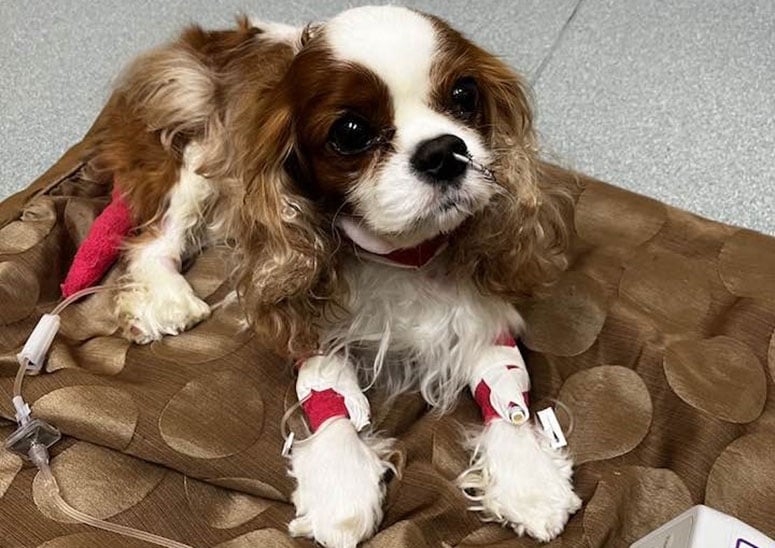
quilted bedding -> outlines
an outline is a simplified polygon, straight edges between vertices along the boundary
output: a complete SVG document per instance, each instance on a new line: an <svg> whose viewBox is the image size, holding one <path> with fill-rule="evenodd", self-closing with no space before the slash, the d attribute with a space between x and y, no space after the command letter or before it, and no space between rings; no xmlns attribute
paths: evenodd
<svg viewBox="0 0 775 548"><path fill-rule="evenodd" d="M577 464L575 482L585 504L560 538L546 546L623 547L692 505L701 502L739 517L775 537L775 238L715 223L548 164L544 175L573 190L576 202L571 266L546 298L521 305L530 329L524 340L533 386L531 400L538 409L557 397L571 409L576 424L568 440ZM280 417L294 401L292 368L242 328L236 306L221 306L210 319L189 332L148 346L132 346L117 335L108 293L100 293L66 310L44 374L27 380L24 392L36 415L59 427L66 436L54 449L52 465L66 500L85 512L202 547L312 546L311 542L289 538L284 530L294 511L288 500L292 487L281 452ZM84 167L94 143L94 130L30 187L0 204L0 417L0 437L13 431L10 397L18 350L41 314L50 310L59 298L59 287L77 246L108 199L109 187L89 178ZM535 546L533 541L477 519L454 483L469 458L460 445L462 426L480 420L474 403L466 395L454 412L441 418L429 413L419 395L406 395L388 409L372 394L375 425L399 439L395 460L401 474L388 483L385 521L369 547ZM52 506L34 469L0 449L0 547L73 547L150 546L71 523ZM219 248L212 248L187 266L187 275L198 295L213 304L229 291ZM301 432L304 424L295 416L290 426Z"/></svg>

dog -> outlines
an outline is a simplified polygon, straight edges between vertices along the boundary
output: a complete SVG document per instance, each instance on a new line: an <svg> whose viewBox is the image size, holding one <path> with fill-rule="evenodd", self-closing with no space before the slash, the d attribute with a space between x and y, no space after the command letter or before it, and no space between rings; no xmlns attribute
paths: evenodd
<svg viewBox="0 0 775 548"><path fill-rule="evenodd" d="M299 363L297 392L314 434L294 446L290 459L296 517L289 525L290 534L312 538L327 547L350 547L374 534L380 522L391 441L369 430L369 404L362 387L377 381L391 395L414 389L438 412L449 411L467 387L482 409L484 423L469 442L477 450L459 483L484 517L546 542L557 536L581 503L572 486L572 463L567 453L551 448L548 438L527 420L528 373L515 341L523 322L513 303L547 287L564 268L567 233L562 213L564 192L542 180L527 86L509 67L436 17L399 6L353 8L323 23L300 28L239 18L233 30L211 31L191 26L174 42L139 57L122 76L109 103L94 162L95 169L111 176L138 229L124 245L125 279L132 283L116 296L116 310L124 336L141 345L176 334L209 317L210 307L196 296L180 272L181 262L216 241L232 246L234 286L248 322L268 345Z"/></svg>

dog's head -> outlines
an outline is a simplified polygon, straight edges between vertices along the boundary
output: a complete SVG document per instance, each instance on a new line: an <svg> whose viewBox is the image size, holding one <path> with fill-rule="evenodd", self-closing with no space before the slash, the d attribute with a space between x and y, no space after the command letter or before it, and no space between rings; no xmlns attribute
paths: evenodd
<svg viewBox="0 0 775 548"><path fill-rule="evenodd" d="M256 322L270 321L272 335L295 350L314 344L313 317L320 300L335 299L338 293L335 225L338 214L351 217L365 231L396 248L411 247L442 234L449 235L452 275L472 277L483 291L513 297L546 283L561 264L558 243L563 233L555 209L538 183L535 139L529 102L523 82L505 64L435 17L398 7L361 7L346 12L306 32L279 85L259 97L238 116L234 140L246 188L244 209L247 249L241 285Z"/></svg>

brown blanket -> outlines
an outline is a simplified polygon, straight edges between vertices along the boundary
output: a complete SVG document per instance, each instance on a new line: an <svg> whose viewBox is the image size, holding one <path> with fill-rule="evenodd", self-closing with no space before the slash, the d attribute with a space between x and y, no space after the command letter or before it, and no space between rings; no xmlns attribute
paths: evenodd
<svg viewBox="0 0 775 548"><path fill-rule="evenodd" d="M547 165L547 176L574 189L577 200L572 265L549 297L524 307L530 330L526 341L536 409L557 397L572 410L576 427L568 438L577 463L576 484L585 504L553 546L625 546L695 503L704 503L732 514L775 537L775 239L711 222L601 183ZM294 401L291 368L241 329L238 311L230 304L217 310L212 318L189 332L145 347L132 346L116 335L108 294L102 293L69 308L47 364L48 374L27 380L24 391L36 415L58 426L67 436L54 450L53 467L65 499L83 511L199 546L245 547L310 546L310 542L288 539L284 529L294 510L287 500L292 488L281 453L280 416ZM107 187L86 179L82 167L93 143L92 133L29 188L0 205L0 414L9 420L13 414L9 401L16 365L14 355L42 313L50 310L59 298L59 285L77 246L107 199ZM453 482L469 459L459 443L462 425L480 420L474 404L465 396L455 412L442 418L430 415L420 397L409 394L389 409L379 405L379 394L372 397L376 426L400 439L396 459L401 475L389 481L386 516L380 532L368 547L533 546L534 542L477 519ZM147 545L67 522L49 502L34 469L0 449L0 546L94 547ZM210 249L189 267L187 275L197 293L212 304L221 300L227 290L219 249ZM14 424L0 418L0 436L7 436ZM296 431L304 430L298 416L290 423Z"/></svg>

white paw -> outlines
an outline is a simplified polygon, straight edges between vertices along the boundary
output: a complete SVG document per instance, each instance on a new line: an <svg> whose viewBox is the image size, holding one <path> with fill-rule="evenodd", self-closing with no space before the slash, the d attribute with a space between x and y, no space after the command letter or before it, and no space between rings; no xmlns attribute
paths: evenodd
<svg viewBox="0 0 775 548"><path fill-rule="evenodd" d="M146 344L160 339L165 335L176 335L207 318L211 314L209 305L197 297L184 277L177 273L167 272L152 282L147 282L120 292L116 300L118 319L125 337L139 344Z"/></svg>
<svg viewBox="0 0 775 548"><path fill-rule="evenodd" d="M292 496L297 516L289 525L289 531L292 536L312 538L327 548L354 548L361 541L373 535L383 517L382 504L385 492L383 475L391 465L382 459L390 450L391 440L365 439L359 437L352 423L347 418L337 418L325 424L310 438L294 445L291 457L292 464L291 475L297 479L297 487Z"/></svg>
<svg viewBox="0 0 775 548"><path fill-rule="evenodd" d="M531 424L516 426L497 419L489 424L474 443L479 443L479 451L471 467L460 476L460 484L474 504L473 509L481 512L485 519L495 521L510 527L520 535L526 533L539 541L548 542L560 534L570 516L581 507L582 501L573 491L572 479L572 462L564 451L552 449L546 436Z"/></svg>

